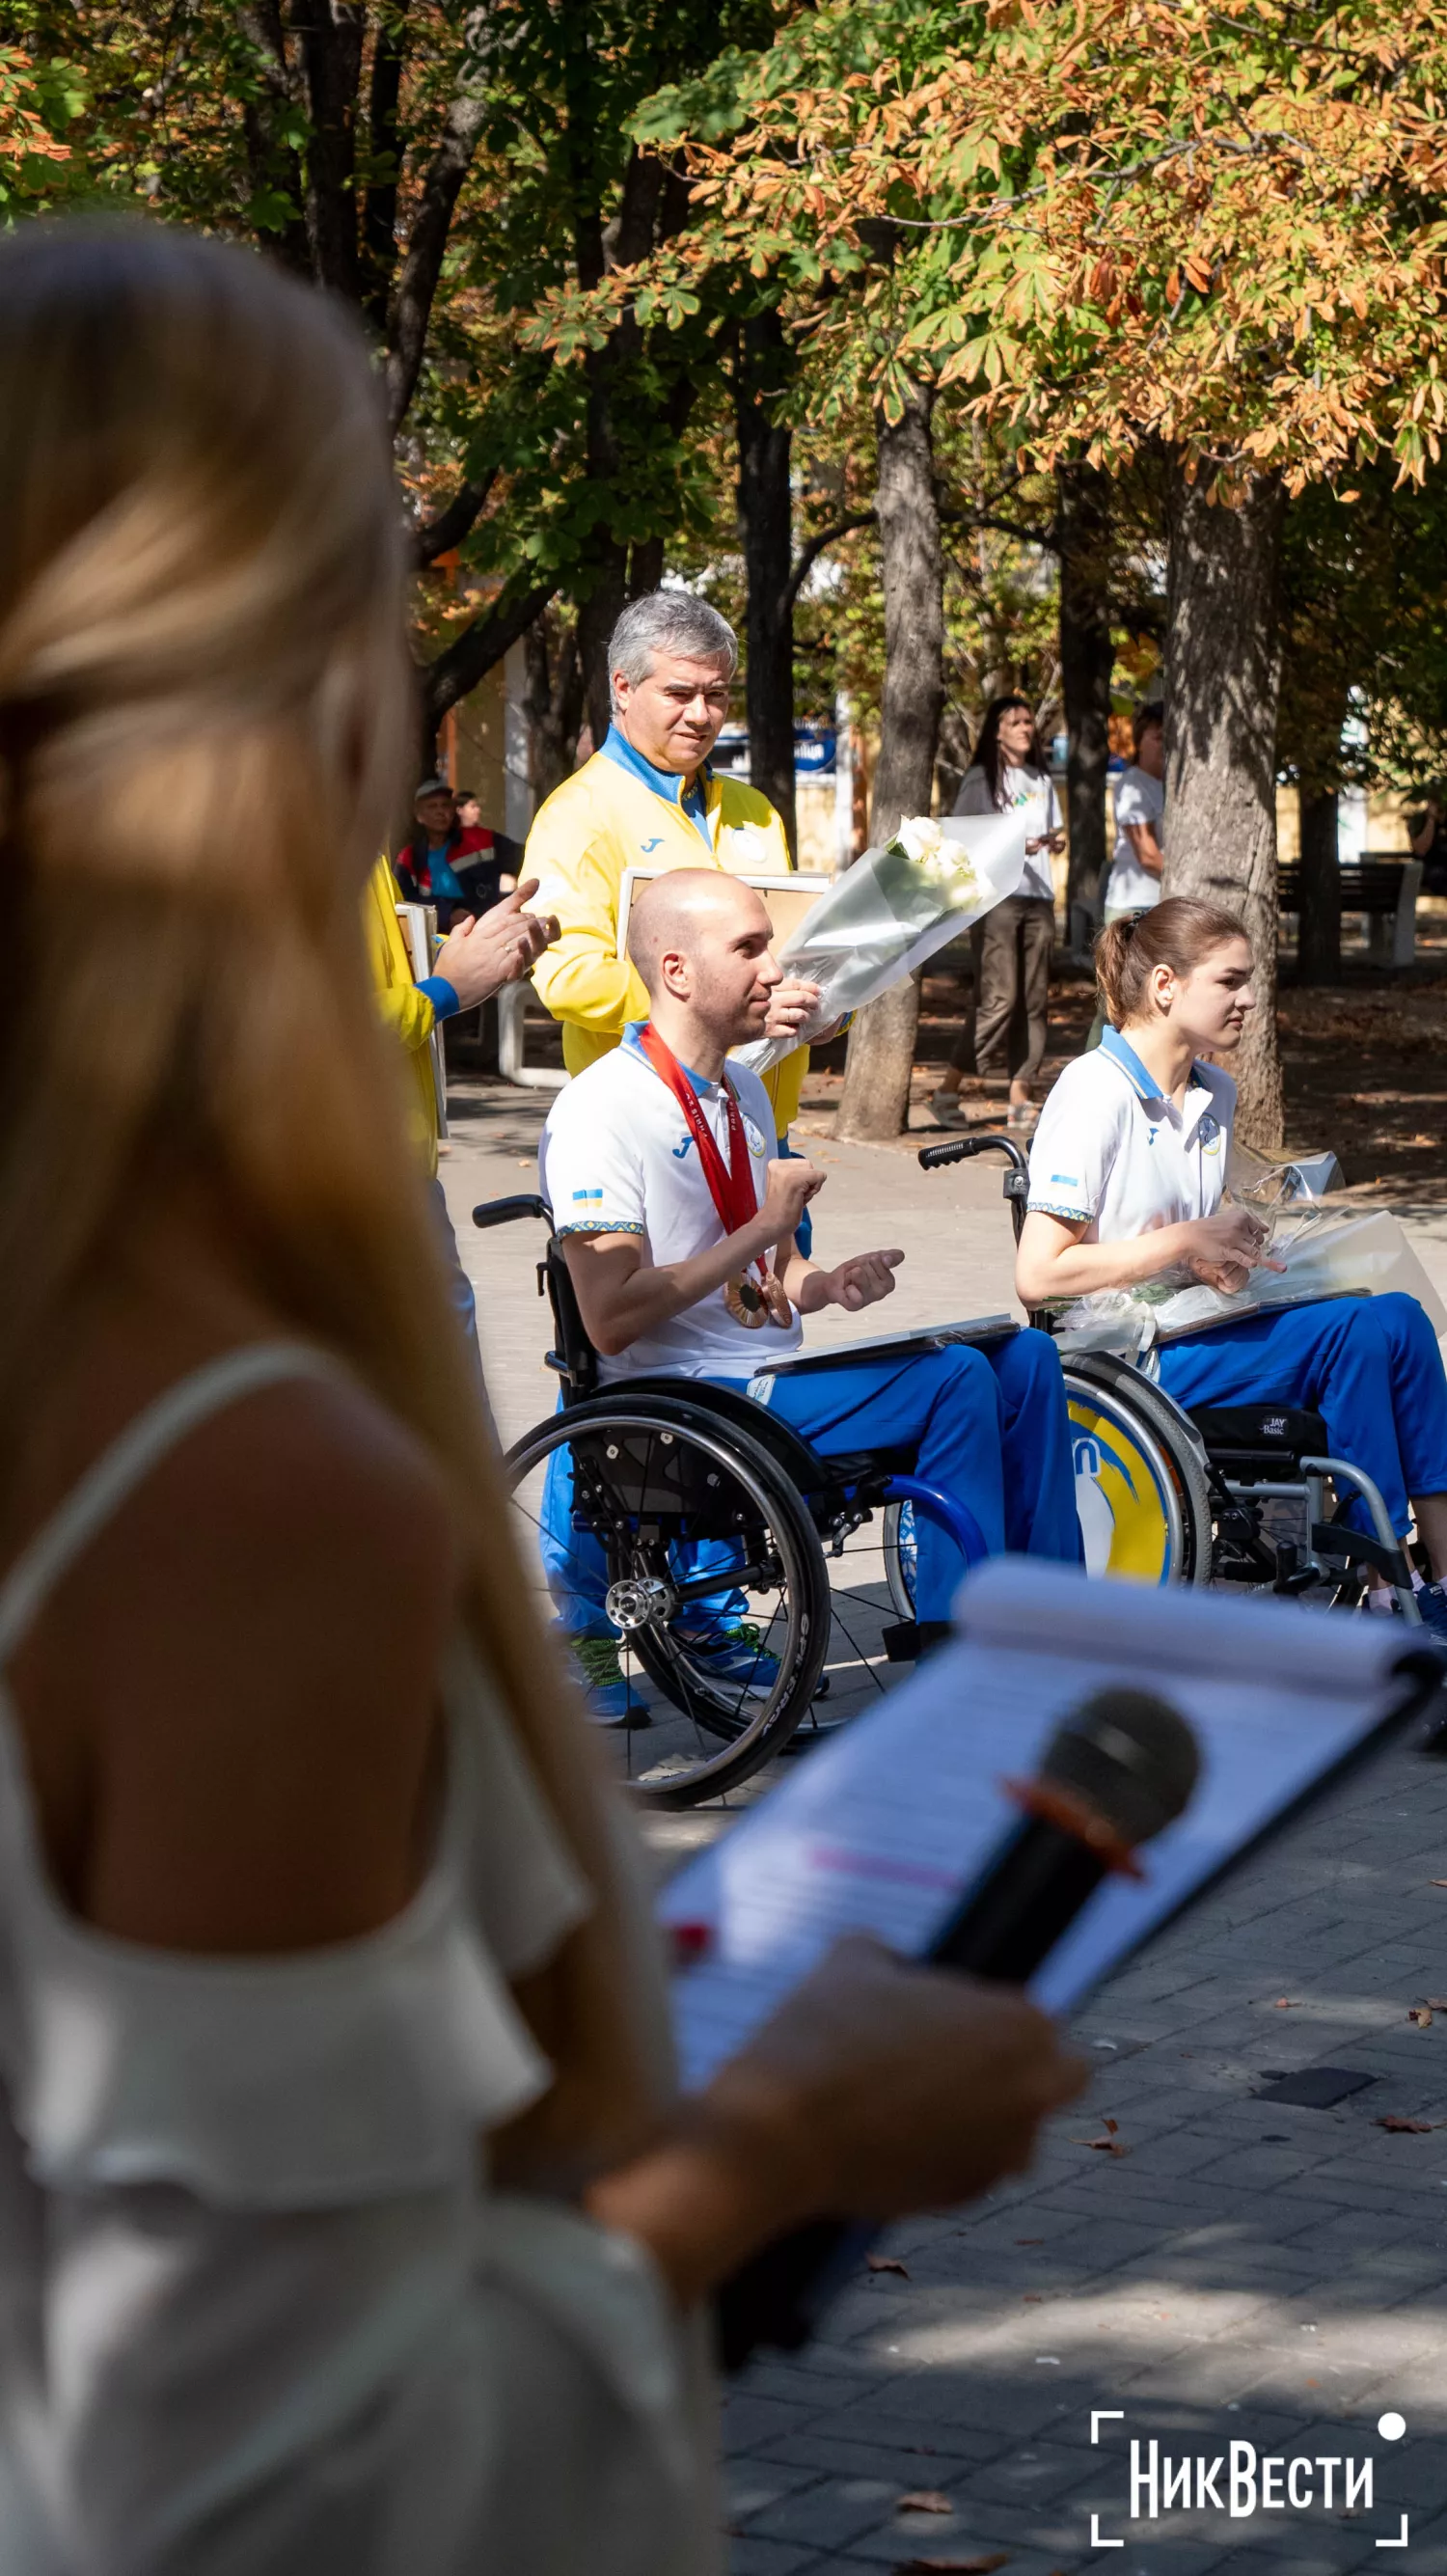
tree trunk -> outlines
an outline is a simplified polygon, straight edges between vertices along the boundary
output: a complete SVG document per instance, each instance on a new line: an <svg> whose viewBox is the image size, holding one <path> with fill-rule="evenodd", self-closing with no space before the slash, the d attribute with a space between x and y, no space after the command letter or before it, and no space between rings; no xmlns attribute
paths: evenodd
<svg viewBox="0 0 1447 2576"><path fill-rule="evenodd" d="M944 691L943 564L930 424L933 394L923 385L912 385L904 414L896 424L877 414L878 498L885 618L885 672L881 708L881 746L874 782L869 834L873 846L888 840L903 818L928 813ZM906 1129L919 999L918 980L910 976L859 1014L851 1033L837 1133L865 1141L889 1141Z"/></svg>
<svg viewBox="0 0 1447 2576"><path fill-rule="evenodd" d="M1277 476L1258 477L1235 508L1211 502L1201 480L1191 485L1178 470L1172 485L1165 662L1166 784L1164 893L1222 905L1242 918L1254 953L1256 1004L1234 1070L1239 1084L1238 1126L1244 1140L1266 1149L1281 1144L1284 1131L1282 1084L1276 1025L1277 892L1275 778L1280 656L1277 609L1284 490Z"/></svg>
<svg viewBox="0 0 1447 2576"><path fill-rule="evenodd" d="M1339 982L1341 971L1341 880L1338 843L1338 797L1335 788L1313 793L1304 784L1299 791L1301 861L1298 957L1298 981L1303 984L1330 985Z"/></svg>
<svg viewBox="0 0 1447 2576"><path fill-rule="evenodd" d="M531 784L539 806L571 773L583 712L582 677L575 624L566 624L559 638L550 633L554 620L543 614L529 627L523 639L527 672L525 701L531 749Z"/></svg>
<svg viewBox="0 0 1447 2576"><path fill-rule="evenodd" d="M779 314L771 310L745 320L740 331L735 378L739 530L747 580L746 704L751 784L765 794L783 819L791 852L798 855L794 763L791 427L777 416L777 403L793 369Z"/></svg>
<svg viewBox="0 0 1447 2576"><path fill-rule="evenodd" d="M1109 855L1106 837L1106 788L1113 651L1109 593L1110 479L1097 468L1073 463L1058 468L1057 483L1060 548L1059 630L1062 701L1067 738L1066 811L1069 839L1068 901L1096 902Z"/></svg>

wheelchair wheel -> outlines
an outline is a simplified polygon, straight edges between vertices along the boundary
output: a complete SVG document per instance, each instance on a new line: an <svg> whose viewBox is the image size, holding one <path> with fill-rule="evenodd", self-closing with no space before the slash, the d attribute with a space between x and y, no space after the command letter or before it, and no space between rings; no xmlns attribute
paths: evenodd
<svg viewBox="0 0 1447 2576"><path fill-rule="evenodd" d="M830 1589L817 1531L801 1498L763 1445L682 1398L629 1398L620 1393L570 1408L529 1434L508 1453L506 1466L529 1569L536 1568L544 1616L560 1623L598 1715L624 1718L606 1733L626 1785L645 1805L680 1809L735 1789L786 1743L807 1711L819 1682L830 1633Z"/></svg>
<svg viewBox="0 0 1447 2576"><path fill-rule="evenodd" d="M1186 1415L1136 1368L1108 1354L1092 1354L1065 1366L1064 1374L1071 1425L1077 1502L1089 1572L1157 1584L1209 1582L1212 1562L1212 1506L1203 1448Z"/></svg>

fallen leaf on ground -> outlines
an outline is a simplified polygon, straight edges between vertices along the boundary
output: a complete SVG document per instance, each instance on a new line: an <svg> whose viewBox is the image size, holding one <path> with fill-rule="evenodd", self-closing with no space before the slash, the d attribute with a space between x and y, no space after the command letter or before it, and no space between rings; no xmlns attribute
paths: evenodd
<svg viewBox="0 0 1447 2576"><path fill-rule="evenodd" d="M1373 2123L1392 2133L1429 2133L1436 2124L1429 2121L1395 2115L1383 2115L1377 2117Z"/></svg>
<svg viewBox="0 0 1447 2576"><path fill-rule="evenodd" d="M919 2490L906 2493L897 2499L896 2510L920 2512L930 2514L951 2514L954 2510L952 2500L939 2490Z"/></svg>
<svg viewBox="0 0 1447 2576"><path fill-rule="evenodd" d="M1447 1998L1439 1997L1425 1999L1427 2006L1434 2011L1440 2011L1447 2012Z"/></svg>
<svg viewBox="0 0 1447 2576"><path fill-rule="evenodd" d="M1043 2294L1023 2294L1023 2303L1043 2303Z"/></svg>
<svg viewBox="0 0 1447 2576"><path fill-rule="evenodd" d="M1117 2157L1124 2157L1130 2152L1116 2137L1108 2134L1091 2138L1076 2138L1071 2141L1093 2150L1108 2153Z"/></svg>
<svg viewBox="0 0 1447 2576"><path fill-rule="evenodd" d="M1431 2025L1433 2017L1432 2010L1426 2006L1410 2008L1406 2017L1423 2030Z"/></svg>
<svg viewBox="0 0 1447 2576"><path fill-rule="evenodd" d="M1436 1887L1447 1888L1447 1878L1438 1878L1428 1882Z"/></svg>
<svg viewBox="0 0 1447 2576"><path fill-rule="evenodd" d="M992 2572L1009 2563L1009 2553L1000 2552L965 2557L953 2556L918 2556L896 2564L891 2576L922 2576L922 2571L929 2571L931 2576L992 2576Z"/></svg>
<svg viewBox="0 0 1447 2576"><path fill-rule="evenodd" d="M866 2257L867 2269L872 2273L892 2273L908 2279L910 2275L904 2262L898 2258L870 2253Z"/></svg>
<svg viewBox="0 0 1447 2576"><path fill-rule="evenodd" d="M1274 2009L1289 2009L1300 2008L1300 1999L1291 1999L1283 1996L1276 1999Z"/></svg>

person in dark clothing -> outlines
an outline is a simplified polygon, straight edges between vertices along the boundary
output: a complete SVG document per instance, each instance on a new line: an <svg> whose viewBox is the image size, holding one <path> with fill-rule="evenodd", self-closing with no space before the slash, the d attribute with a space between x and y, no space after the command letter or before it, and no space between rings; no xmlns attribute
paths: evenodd
<svg viewBox="0 0 1447 2576"><path fill-rule="evenodd" d="M486 912L516 882L490 829L477 822L462 821L459 803L477 813L476 797L457 798L446 780L436 777L423 781L414 800L415 829L395 864L404 899L436 906L439 929L445 933L459 916Z"/></svg>

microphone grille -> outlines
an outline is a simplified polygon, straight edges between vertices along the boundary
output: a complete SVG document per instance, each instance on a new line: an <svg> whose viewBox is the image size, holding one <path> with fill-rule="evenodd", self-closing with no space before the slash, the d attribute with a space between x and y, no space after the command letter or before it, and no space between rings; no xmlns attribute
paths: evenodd
<svg viewBox="0 0 1447 2576"><path fill-rule="evenodd" d="M1075 1795L1096 1811L1119 1839L1131 1848L1154 1837L1183 1812L1195 1788L1201 1764L1196 1740L1187 1722L1171 1704L1155 1693L1123 1686L1110 1686L1097 1691L1068 1714L1051 1739L1040 1766L1040 1778Z"/></svg>

